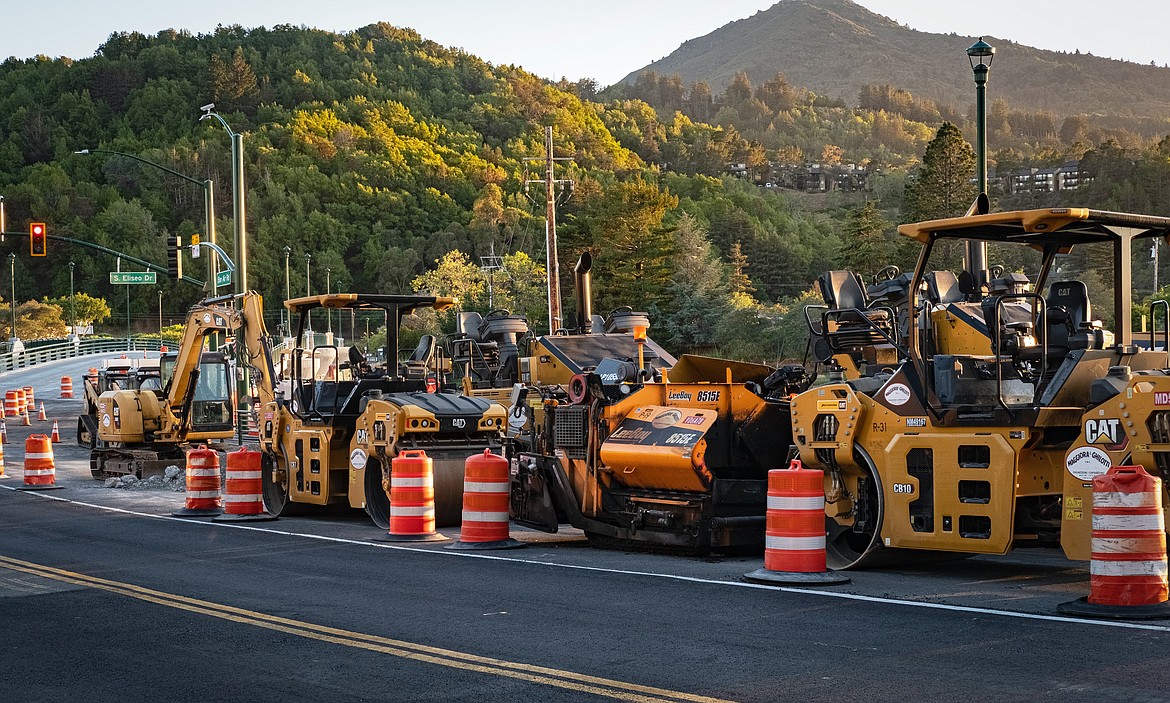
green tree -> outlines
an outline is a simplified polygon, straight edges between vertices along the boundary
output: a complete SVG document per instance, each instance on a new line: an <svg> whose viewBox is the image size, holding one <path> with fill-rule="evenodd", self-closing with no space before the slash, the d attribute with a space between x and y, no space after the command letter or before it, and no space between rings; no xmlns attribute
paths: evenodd
<svg viewBox="0 0 1170 703"><path fill-rule="evenodd" d="M841 258L841 263L845 268L866 276L876 272L893 261L898 244L890 235L890 225L884 218L875 201L870 200L858 207L852 208L847 212L846 220L842 228L843 244Z"/></svg>
<svg viewBox="0 0 1170 703"><path fill-rule="evenodd" d="M728 289L724 279L724 271L702 226L691 215L683 215L675 231L677 251L672 262L673 273L669 291L670 295L661 325L667 335L664 340L673 348L692 351L714 347L718 341L715 333L720 321L729 311Z"/></svg>
<svg viewBox="0 0 1170 703"><path fill-rule="evenodd" d="M944 122L928 145L916 178L907 183L905 196L906 218L912 222L958 216L962 215L978 195L976 186L972 181L975 174L975 153L958 128L949 122Z"/></svg>
<svg viewBox="0 0 1170 703"><path fill-rule="evenodd" d="M84 326L101 323L110 317L112 312L107 301L103 298L95 297L83 292L75 292L72 299L67 295L55 298L46 298L41 302L61 308L64 318L68 319L72 308L78 326Z"/></svg>
<svg viewBox="0 0 1170 703"><path fill-rule="evenodd" d="M732 244L728 258L729 272L729 290L732 295L741 295L749 298L757 291L746 271L750 266L746 255L742 252L742 245L739 240Z"/></svg>

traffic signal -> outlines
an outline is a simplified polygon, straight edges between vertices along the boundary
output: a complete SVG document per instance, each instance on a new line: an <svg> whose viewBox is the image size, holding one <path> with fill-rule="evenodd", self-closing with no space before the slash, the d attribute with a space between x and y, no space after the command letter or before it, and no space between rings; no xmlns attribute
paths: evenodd
<svg viewBox="0 0 1170 703"><path fill-rule="evenodd" d="M182 256L183 244L181 235L168 238L168 275L177 279L182 278L183 274L182 267Z"/></svg>
<svg viewBox="0 0 1170 703"><path fill-rule="evenodd" d="M46 256L46 225L43 223L30 223L30 255L36 257L41 257Z"/></svg>

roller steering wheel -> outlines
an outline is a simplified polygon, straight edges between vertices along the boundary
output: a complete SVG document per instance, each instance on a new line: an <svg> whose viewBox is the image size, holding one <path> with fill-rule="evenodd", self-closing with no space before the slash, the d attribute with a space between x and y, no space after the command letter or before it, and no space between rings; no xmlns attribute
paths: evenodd
<svg viewBox="0 0 1170 703"><path fill-rule="evenodd" d="M989 277L993 279L1001 278L1004 275L1005 269L1004 265L997 264L991 265L988 269Z"/></svg>
<svg viewBox="0 0 1170 703"><path fill-rule="evenodd" d="M899 267L895 265L888 265L879 271L874 277L874 282L877 283L893 280L899 276L901 272Z"/></svg>

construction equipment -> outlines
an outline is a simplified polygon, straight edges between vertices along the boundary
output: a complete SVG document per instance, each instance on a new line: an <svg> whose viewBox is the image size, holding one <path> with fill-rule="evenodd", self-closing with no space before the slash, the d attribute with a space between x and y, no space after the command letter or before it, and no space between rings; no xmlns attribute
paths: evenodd
<svg viewBox="0 0 1170 703"><path fill-rule="evenodd" d="M123 474L143 475L163 472L170 465L184 466L184 450L191 442L229 439L235 431L233 376L228 356L222 353L203 351L209 335L219 333L236 335L239 363L251 368L257 391L262 401L273 398L273 368L259 293L249 292L241 295L208 299L193 306L188 314L183 336L172 363L164 363L166 382L163 388L111 389L100 394L97 401L98 433L90 458L91 473L97 478Z"/></svg>
<svg viewBox="0 0 1170 703"><path fill-rule="evenodd" d="M578 319L568 334L546 335L533 341L531 353L516 360L521 385L509 421L516 436L511 442L512 484L510 511L515 522L552 533L565 521L602 546L640 546L688 552L734 549L758 549L763 543L768 469L784 466L789 446L788 393L803 386L804 369L777 371L768 366L686 355L677 361L645 335L650 323L646 314L624 308L596 325L589 304L589 264L576 266Z"/></svg>
<svg viewBox="0 0 1170 703"><path fill-rule="evenodd" d="M1170 218L1072 208L1045 209L988 214L985 204L967 216L903 225L898 230L923 246L908 287L906 336L889 335L897 320L858 303L823 311L819 342L833 365L827 380L792 399L793 438L804 466L824 469L829 565L837 569L882 563L884 559L1004 553L1016 546L1059 546L1070 559L1089 559L1092 478L1114 465L1139 463L1161 474L1170 467L1170 378L1167 374L1169 332L1157 346L1154 332L1144 347L1134 343L1131 257L1170 233ZM946 242L987 243L994 258L1015 263L975 272L967 260L963 272L932 271L933 254ZM1112 331L1094 316L1086 284L1067 272L1100 268L1109 261ZM1170 329L1170 305L1156 305L1163 331Z"/></svg>
<svg viewBox="0 0 1170 703"><path fill-rule="evenodd" d="M98 425L98 397L110 389L162 389L160 357L146 357L142 358L124 358L103 360L101 367L94 369L95 373L86 375L83 382L84 400L84 412L77 418L77 442L79 446L91 449L96 446Z"/></svg>
<svg viewBox="0 0 1170 703"><path fill-rule="evenodd" d="M309 330L311 312L321 308L383 314L388 338L381 362L369 359L353 346L343 355L337 346L326 344L292 349L287 367L292 375L280 383L289 395L264 404L261 414L260 442L263 453L264 501L268 512L279 515L310 506L344 505L363 509L383 530L389 526L389 474L392 460L402 449L423 450L433 460L437 523L441 526L458 524L461 515L464 462L469 455L500 447L506 412L499 404L437 388L441 353L433 335L424 335L415 350L399 362L396 351L402 319L417 309L446 310L455 304L455 298L429 295L386 295L345 293L313 296L286 301L286 306L298 319L296 340L313 339ZM427 392L428 380L434 381L435 392Z"/></svg>

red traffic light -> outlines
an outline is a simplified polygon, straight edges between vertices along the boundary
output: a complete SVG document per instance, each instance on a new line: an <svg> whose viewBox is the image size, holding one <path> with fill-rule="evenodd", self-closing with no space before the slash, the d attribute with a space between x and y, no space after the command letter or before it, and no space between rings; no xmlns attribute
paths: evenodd
<svg viewBox="0 0 1170 703"><path fill-rule="evenodd" d="M47 247L46 246L46 227L44 223L30 223L30 255L35 257L38 256L46 256Z"/></svg>

